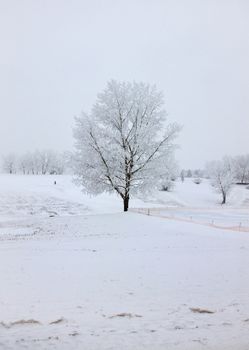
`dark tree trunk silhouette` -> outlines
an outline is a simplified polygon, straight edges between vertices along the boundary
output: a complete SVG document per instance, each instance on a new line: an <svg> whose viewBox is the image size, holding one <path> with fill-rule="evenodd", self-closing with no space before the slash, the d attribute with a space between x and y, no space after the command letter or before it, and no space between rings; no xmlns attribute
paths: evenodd
<svg viewBox="0 0 249 350"><path fill-rule="evenodd" d="M128 211L129 205L129 196L127 196L123 198L124 210L125 212Z"/></svg>

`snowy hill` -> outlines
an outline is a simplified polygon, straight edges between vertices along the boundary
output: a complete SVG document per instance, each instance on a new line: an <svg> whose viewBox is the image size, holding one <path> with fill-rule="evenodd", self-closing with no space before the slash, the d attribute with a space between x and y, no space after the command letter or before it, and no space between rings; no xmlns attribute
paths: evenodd
<svg viewBox="0 0 249 350"><path fill-rule="evenodd" d="M71 176L42 176L0 175L0 220L16 217L31 216L42 216L57 215L61 216L68 215L78 215L104 213L118 212L122 211L122 204L120 199L116 194L111 195L105 194L97 196L92 196L86 195L81 192L80 188L73 184ZM176 180L174 189L170 192L158 191L146 197L140 198L133 198L131 201L131 208L146 207L158 207L179 208L183 207L192 208L221 208L219 195L212 188L206 179L200 185L196 185L191 179L186 179L184 183ZM228 204L224 207L249 207L249 191L243 186L235 186L228 198ZM53 182L56 181L56 186Z"/></svg>
<svg viewBox="0 0 249 350"><path fill-rule="evenodd" d="M209 180L203 178L201 184L195 184L193 180L187 178L183 183L179 180L175 181L175 185L172 191L168 192L158 191L154 196L154 203L160 203L166 206L177 207L208 208L220 207L221 200L220 195L216 193L214 189L211 186ZM234 185L231 192L228 196L226 207L249 207L249 190L244 186Z"/></svg>
<svg viewBox="0 0 249 350"><path fill-rule="evenodd" d="M71 176L42 176L0 175L0 222L26 218L32 218L60 216L91 215L109 213L117 213L122 212L122 200L115 194L104 194L96 196L90 196L82 193L80 188L73 183ZM249 228L249 190L244 186L235 185L231 193L228 197L228 202L225 206L221 206L219 196L212 188L207 180L203 180L202 184L197 185L190 179L186 179L184 183L176 180L174 189L170 192L160 191L155 192L142 198L132 198L130 205L131 209L142 208L151 208L150 213L166 217L185 218L199 222L210 223L223 223L223 227L227 222L231 227L239 226L240 223Z"/></svg>

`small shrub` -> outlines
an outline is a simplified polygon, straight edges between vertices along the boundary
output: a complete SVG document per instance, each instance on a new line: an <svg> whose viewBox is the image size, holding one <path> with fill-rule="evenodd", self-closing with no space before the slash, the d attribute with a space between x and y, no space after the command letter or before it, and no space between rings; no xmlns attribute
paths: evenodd
<svg viewBox="0 0 249 350"><path fill-rule="evenodd" d="M201 178L196 178L192 181L196 184L201 184L202 181Z"/></svg>
<svg viewBox="0 0 249 350"><path fill-rule="evenodd" d="M171 181L167 181L162 185L161 190L163 191L167 191L167 192L171 191L174 187L174 183Z"/></svg>

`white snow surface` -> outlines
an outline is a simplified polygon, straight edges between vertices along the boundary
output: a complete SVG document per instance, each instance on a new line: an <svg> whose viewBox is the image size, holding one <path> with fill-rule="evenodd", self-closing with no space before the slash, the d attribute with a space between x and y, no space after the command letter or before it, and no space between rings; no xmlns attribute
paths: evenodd
<svg viewBox="0 0 249 350"><path fill-rule="evenodd" d="M4 349L116 350L169 350L173 349L190 350L201 349L224 350L247 350L249 342L249 233L223 229L177 220L184 215L203 212L209 218L223 210L223 225L233 226L235 216L244 217L248 212L249 191L244 187L235 186L229 198L228 206L221 208L218 197L205 181L198 186L190 180L183 183L177 182L175 190L170 193L158 192L149 199L135 199L130 203L133 208L161 208L162 213L175 211L175 216L171 219L142 215L134 212L122 213L122 204L116 196L104 195L92 198L83 194L72 184L70 176L14 176L0 175L0 349ZM200 308L214 313L195 313L190 308Z"/></svg>

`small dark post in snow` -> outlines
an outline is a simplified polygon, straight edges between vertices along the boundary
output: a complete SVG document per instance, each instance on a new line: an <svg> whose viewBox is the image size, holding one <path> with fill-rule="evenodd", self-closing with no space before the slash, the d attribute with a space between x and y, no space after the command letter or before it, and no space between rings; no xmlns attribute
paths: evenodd
<svg viewBox="0 0 249 350"><path fill-rule="evenodd" d="M56 185L56 179L54 182L54 185Z"/></svg>

